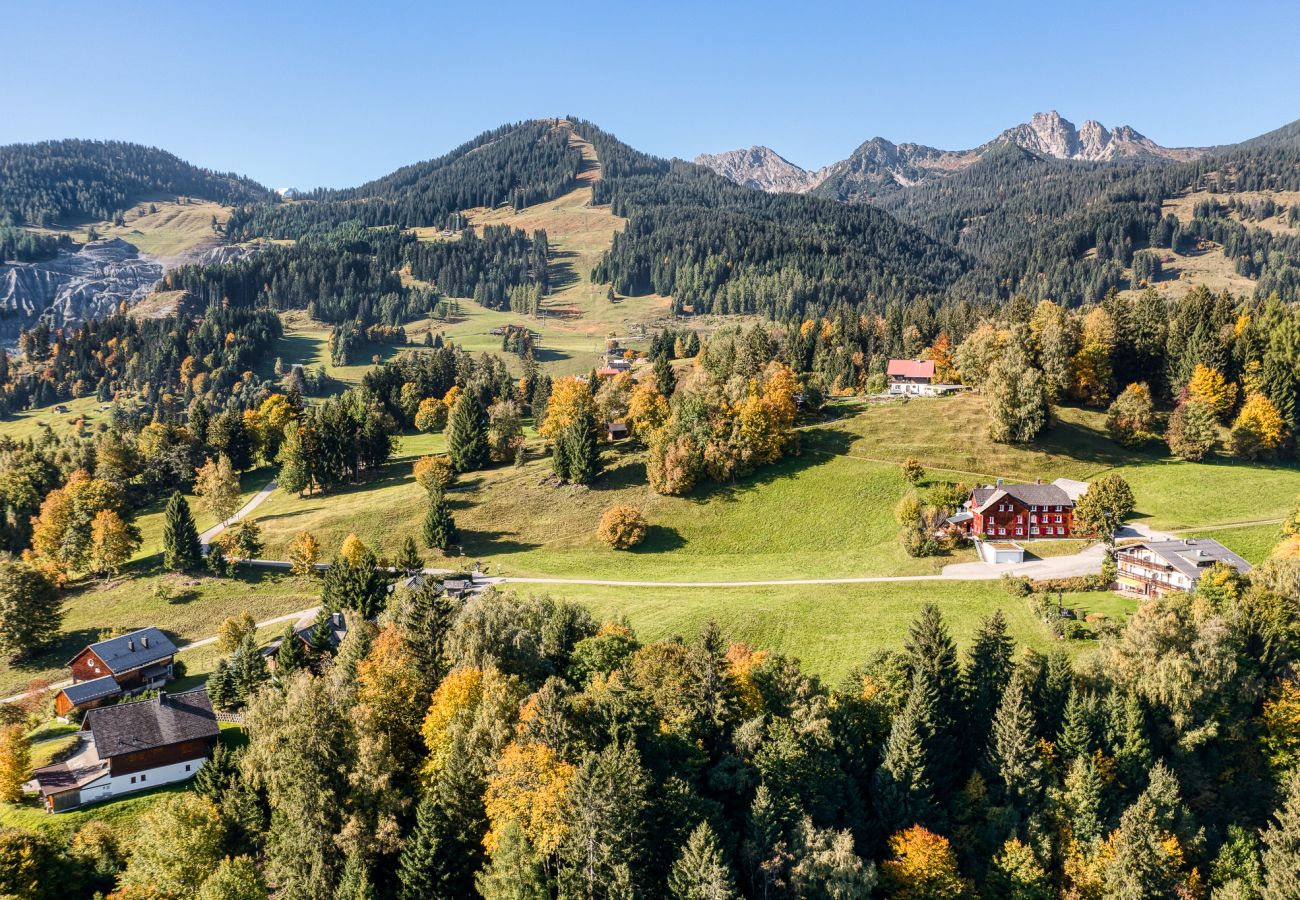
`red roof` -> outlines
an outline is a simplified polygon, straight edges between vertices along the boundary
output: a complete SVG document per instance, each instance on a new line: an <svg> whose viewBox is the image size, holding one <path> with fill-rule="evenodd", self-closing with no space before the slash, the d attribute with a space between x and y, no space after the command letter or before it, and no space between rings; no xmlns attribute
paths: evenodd
<svg viewBox="0 0 1300 900"><path fill-rule="evenodd" d="M933 378L935 373L935 366L932 360L890 360L888 364L887 375L891 377L924 378Z"/></svg>

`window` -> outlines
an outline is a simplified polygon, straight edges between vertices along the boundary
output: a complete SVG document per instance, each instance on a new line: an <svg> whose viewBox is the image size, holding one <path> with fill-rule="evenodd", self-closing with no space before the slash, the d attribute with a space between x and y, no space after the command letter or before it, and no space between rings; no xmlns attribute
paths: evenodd
<svg viewBox="0 0 1300 900"><path fill-rule="evenodd" d="M137 780L136 776L132 776L130 780L130 784L135 784Z"/></svg>
<svg viewBox="0 0 1300 900"><path fill-rule="evenodd" d="M142 782L146 781L146 775L141 773L140 777L140 781Z"/></svg>
<svg viewBox="0 0 1300 900"><path fill-rule="evenodd" d="M191 771L191 765L186 763L185 767L185 771L187 772Z"/></svg>
<svg viewBox="0 0 1300 900"><path fill-rule="evenodd" d="M1062 510L1062 506L1058 504L1057 506L1056 504L1055 511L1057 512L1061 512Z"/></svg>
<svg viewBox="0 0 1300 900"><path fill-rule="evenodd" d="M1015 535L1018 536L1023 536L1023 529L1021 528L1016 528L1015 531Z"/></svg>
<svg viewBox="0 0 1300 900"><path fill-rule="evenodd" d="M1035 535L1039 534L1039 528L1036 526L1031 526L1030 531L1031 535Z"/></svg>

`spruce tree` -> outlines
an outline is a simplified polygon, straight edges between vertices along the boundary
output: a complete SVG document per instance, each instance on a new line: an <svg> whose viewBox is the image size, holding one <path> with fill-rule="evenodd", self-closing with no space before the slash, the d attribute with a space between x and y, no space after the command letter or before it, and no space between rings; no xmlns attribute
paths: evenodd
<svg viewBox="0 0 1300 900"><path fill-rule="evenodd" d="M488 420L482 405L474 391L466 391L457 399L446 429L448 448L452 467L458 474L482 468L487 463L489 456L488 431Z"/></svg>
<svg viewBox="0 0 1300 900"><path fill-rule="evenodd" d="M575 484L590 484L600 472L600 456L597 434L597 424L591 410L582 409L559 437L557 449L556 465L564 468L563 479Z"/></svg>
<svg viewBox="0 0 1300 900"><path fill-rule="evenodd" d="M1076 688L1071 690L1066 706L1061 730L1057 739L1057 747L1062 760L1068 762L1080 756L1089 755L1097 744L1094 722L1096 713L1096 697Z"/></svg>
<svg viewBox="0 0 1300 900"><path fill-rule="evenodd" d="M960 744L960 732L964 724L961 672L958 664L956 647L937 607L927 602L911 626L904 647L908 665L913 674L922 676L927 683L927 691L934 696L928 714L932 731L925 738L927 759L932 763L929 773L939 802L965 780L965 774L955 762Z"/></svg>
<svg viewBox="0 0 1300 900"><path fill-rule="evenodd" d="M1100 775L1091 757L1076 756L1071 764L1066 776L1060 803L1075 838L1086 847L1101 839L1105 825L1103 787Z"/></svg>
<svg viewBox="0 0 1300 900"><path fill-rule="evenodd" d="M428 492L426 513L423 524L423 535L426 545L431 549L445 551L456 541L457 531L454 520L442 489L436 486Z"/></svg>
<svg viewBox="0 0 1300 900"><path fill-rule="evenodd" d="M525 834L516 820L510 820L502 831L487 867L476 876L476 887L483 900L546 900L550 896L543 871Z"/></svg>
<svg viewBox="0 0 1300 900"><path fill-rule="evenodd" d="M334 895L334 900L374 900L376 893L370 874L370 866L365 854L359 846L354 846L348 853L342 874Z"/></svg>
<svg viewBox="0 0 1300 900"><path fill-rule="evenodd" d="M282 636L280 645L275 653L276 675L278 679L283 680L295 672L307 666L309 661L306 651L301 640L294 630L292 623L287 626Z"/></svg>
<svg viewBox="0 0 1300 900"><path fill-rule="evenodd" d="M923 674L917 672L905 706L893 719L882 762L873 779L873 793L877 814L886 835L915 823L937 825L939 816L935 801L933 766L936 761L930 757L926 742L934 737L933 714L938 703L929 681ZM952 765L949 759L940 761L944 765Z"/></svg>
<svg viewBox="0 0 1300 900"><path fill-rule="evenodd" d="M396 568L404 573L411 574L418 572L423 568L423 562L420 556L414 539L408 535L404 540L395 562Z"/></svg>
<svg viewBox="0 0 1300 900"><path fill-rule="evenodd" d="M677 382L676 376L667 353L661 352L655 359L653 366L653 373L658 390L665 397L671 397L675 391Z"/></svg>
<svg viewBox="0 0 1300 900"><path fill-rule="evenodd" d="M968 727L964 730L967 759L971 762L978 762L987 746L992 722L1013 671L1014 642L1008 633L1006 620L999 608L989 617L982 620L967 652L967 661L964 677Z"/></svg>
<svg viewBox="0 0 1300 900"><path fill-rule="evenodd" d="M278 486L287 493L300 495L311 486L310 468L304 430L307 426L303 420L298 422L291 422L286 425L284 437L279 450L278 457L281 465L277 479Z"/></svg>
<svg viewBox="0 0 1300 900"><path fill-rule="evenodd" d="M668 885L669 894L676 900L731 900L738 896L731 871L724 859L716 835L707 822L702 822L691 833L678 858L669 872Z"/></svg>
<svg viewBox="0 0 1300 900"><path fill-rule="evenodd" d="M1039 749L1034 712L1022 678L1015 677L1005 691L993 722L990 745L991 768L1002 782L1004 803L1018 812L1022 821L1038 812L1041 805L1045 779L1044 763Z"/></svg>
<svg viewBox="0 0 1300 900"><path fill-rule="evenodd" d="M421 798L416 809L416 821L413 829L404 844L399 863L398 874L398 900L423 900L447 895L440 891L441 885L438 873L446 861L441 858L445 855L444 823L431 792L426 792Z"/></svg>
<svg viewBox="0 0 1300 900"><path fill-rule="evenodd" d="M561 896L611 897L641 893L634 887L644 880L645 848L642 838L649 806L648 794L650 781L634 747L611 744L600 752L586 754L572 782L567 800L569 829L558 852L558 872Z"/></svg>
<svg viewBox="0 0 1300 900"><path fill-rule="evenodd" d="M163 532L164 550L164 566L172 572L195 571L202 563L202 553L199 538L188 503L179 491L174 491L166 506Z"/></svg>
<svg viewBox="0 0 1300 900"><path fill-rule="evenodd" d="M1294 770L1284 784L1285 795L1281 807L1274 813L1273 820L1262 836L1264 847L1262 858L1264 873L1262 895L1265 900L1288 900L1300 896L1300 770Z"/></svg>

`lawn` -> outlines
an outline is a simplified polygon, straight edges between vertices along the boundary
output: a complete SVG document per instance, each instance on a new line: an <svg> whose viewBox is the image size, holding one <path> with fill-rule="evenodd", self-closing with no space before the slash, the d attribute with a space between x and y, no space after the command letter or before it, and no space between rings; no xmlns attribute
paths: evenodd
<svg viewBox="0 0 1300 900"><path fill-rule="evenodd" d="M144 574L103 583L91 582L74 587L65 593L65 617L61 636L55 645L18 664L0 660L0 697L21 691L31 680L38 678L57 683L66 677L65 663L81 648L99 639L101 632L111 629L132 630L152 625L161 629L180 644L214 635L220 622L247 609L258 622L319 604L319 582L265 569L238 569L235 577L224 579L165 574L143 569ZM157 585L164 584L172 595L170 600L156 593ZM194 660L199 671L216 661ZM184 653L179 657L189 665L191 661Z"/></svg>
<svg viewBox="0 0 1300 900"><path fill-rule="evenodd" d="M848 417L809 431L841 432L854 436L842 453L867 459L899 462L913 456L938 474L953 478L1021 480L1067 478L1089 481L1114 471L1128 480L1135 494L1137 519L1157 529L1179 529L1281 518L1300 491L1300 469L1293 465L1241 462L1216 456L1199 463L1177 460L1154 448L1147 452L1126 450L1111 440L1104 429L1104 412L1070 407L1057 408L1057 422L1034 443L1025 447L993 443L987 436L987 416L984 398L973 393L949 398L924 398L869 406ZM829 452L816 443L809 442L814 452Z"/></svg>
<svg viewBox="0 0 1300 900"><path fill-rule="evenodd" d="M1007 595L996 582L954 582L939 581L741 588L637 588L565 585L552 587L549 594L584 603L601 622L626 616L643 642L678 635L693 637L707 621L715 621L728 638L800 659L804 670L835 684L874 650L900 647L910 624L926 601L937 604L959 646L965 648L982 618L1001 608L1016 642L1042 652L1061 646L1076 654L1096 647L1095 641L1059 642L1034 618L1027 600Z"/></svg>
<svg viewBox="0 0 1300 900"><path fill-rule="evenodd" d="M1281 541L1280 524L1271 524L1251 525L1180 533L1179 537L1204 537L1216 539L1234 552L1256 565L1266 560L1275 546Z"/></svg>
<svg viewBox="0 0 1300 900"><path fill-rule="evenodd" d="M61 403L19 412L0 418L0 435L16 440L39 439L47 425L59 438L76 432L84 436L92 435L98 425L107 425L111 420L111 410L100 410L101 402L95 396L87 396ZM65 406L69 412L59 414L55 408L60 405Z"/></svg>
<svg viewBox="0 0 1300 900"><path fill-rule="evenodd" d="M163 259L192 252L217 243L219 239L212 227L213 218L221 225L229 218L231 210L216 203L196 200L182 204L173 196L140 201L124 212L124 225L118 226L108 221L79 223L66 228L37 229L66 233L79 243L87 241L92 225L102 240L119 238L134 246L143 253ZM156 211L149 212L151 204Z"/></svg>
<svg viewBox="0 0 1300 900"><path fill-rule="evenodd" d="M493 574L538 575L639 580L741 580L935 573L947 562L973 560L972 553L922 560L908 558L899 544L892 510L907 487L896 466L811 453L789 458L735 484L705 489L690 497L661 497L647 487L641 453L630 450L606 450L606 470L591 488L554 485L547 458L534 458L522 467L507 465L468 475L449 494L465 557L487 561ZM296 533L310 530L331 553L351 531L379 552L394 553L408 534L419 542L426 495L412 477L409 458L389 464L374 482L304 499L277 492L254 512L270 556L281 558ZM642 508L651 527L646 542L631 553L614 552L596 540L594 533L602 511L621 502ZM405 451L438 449L437 440L424 436L403 441ZM425 560L435 565L440 557L430 553Z"/></svg>

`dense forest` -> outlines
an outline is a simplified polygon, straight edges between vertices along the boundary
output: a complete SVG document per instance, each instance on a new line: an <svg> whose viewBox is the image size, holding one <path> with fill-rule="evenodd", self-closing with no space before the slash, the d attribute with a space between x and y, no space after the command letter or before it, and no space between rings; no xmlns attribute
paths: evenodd
<svg viewBox="0 0 1300 900"><path fill-rule="evenodd" d="M368 226L446 226L460 220L459 212L473 207L494 207L506 203L518 208L546 200L561 192L574 178L581 163L581 151L569 145L567 132L546 120L507 125L481 135L444 156L398 170L388 176L352 189L333 191L322 190L306 194L301 201L274 205L251 205L236 210L225 226L231 240L247 240L255 237L298 238L315 229L329 230L350 219Z"/></svg>
<svg viewBox="0 0 1300 900"><path fill-rule="evenodd" d="M5 225L0 225L0 264L8 261L27 262L43 260L55 256L60 249L72 249L72 240L66 235L45 234Z"/></svg>
<svg viewBox="0 0 1300 900"><path fill-rule="evenodd" d="M66 140L0 146L0 221L42 226L73 218L108 220L140 199L162 194L198 197L228 205L269 201L274 198L266 189L245 178L195 167L164 151L135 144L112 141Z"/></svg>

